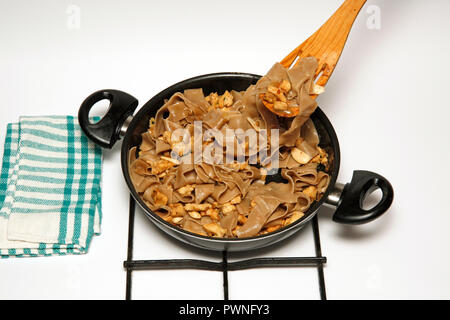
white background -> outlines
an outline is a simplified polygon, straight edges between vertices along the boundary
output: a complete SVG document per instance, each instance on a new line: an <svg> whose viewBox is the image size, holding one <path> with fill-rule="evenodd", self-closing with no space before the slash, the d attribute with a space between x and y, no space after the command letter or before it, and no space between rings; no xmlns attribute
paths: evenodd
<svg viewBox="0 0 450 320"><path fill-rule="evenodd" d="M450 112L448 97L450 1L369 0L356 20L337 67L318 103L331 120L339 137L342 155L339 181L348 182L354 169L366 169L380 173L391 181L395 190L395 201L389 212L373 223L355 227L342 226L331 221L332 211L323 210L319 213L323 255L329 259L324 272L329 299L413 299L450 298L450 221L449 198ZM235 71L263 74L317 29L341 4L341 0L313 1L128 1L2 1L0 5L0 142L2 148L7 123L17 121L20 115L76 115L81 102L92 92L104 88L121 89L137 97L141 105L161 90L174 83L193 76L212 72ZM126 257L129 196L120 170L119 145L105 152L103 186L104 197L102 234L94 239L88 254L81 256L7 259L0 261L0 299L123 299L125 295L125 273L122 264ZM317 270L287 268L229 272L230 299L317 299ZM133 276L133 299L223 299L221 272L185 271L138 271ZM136 220L135 259L170 258L220 258L182 245L161 233L138 210ZM312 232L309 226L286 242L258 253L267 256L314 255ZM380 9L380 29L370 29L366 24L372 14L366 11L372 4ZM79 23L72 8L80 10Z"/></svg>

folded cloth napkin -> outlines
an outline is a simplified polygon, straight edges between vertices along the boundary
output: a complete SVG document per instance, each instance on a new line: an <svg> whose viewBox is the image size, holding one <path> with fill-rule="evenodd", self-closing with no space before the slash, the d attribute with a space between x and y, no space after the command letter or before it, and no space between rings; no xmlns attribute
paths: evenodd
<svg viewBox="0 0 450 320"><path fill-rule="evenodd" d="M4 147L3 162L0 180L0 257L21 256L42 256L86 253L93 236L100 234L101 214L101 176L102 152L100 148L88 140L82 131L76 118L69 116L51 116L49 117L21 117L18 123L8 125Z"/></svg>

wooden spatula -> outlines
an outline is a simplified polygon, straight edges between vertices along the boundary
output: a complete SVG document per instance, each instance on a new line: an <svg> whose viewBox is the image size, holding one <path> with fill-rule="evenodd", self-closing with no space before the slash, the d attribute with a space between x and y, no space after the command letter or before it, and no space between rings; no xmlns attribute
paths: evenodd
<svg viewBox="0 0 450 320"><path fill-rule="evenodd" d="M316 85L325 86L333 71L339 59L355 19L360 11L366 0L346 0L330 18L311 36L285 57L280 63L287 68L291 68L298 64L299 59L312 56L318 59L318 67L314 77ZM273 110L273 105L269 106L265 104L271 111L280 116L287 117L292 117L297 115L299 111L298 107L289 114ZM312 95L314 99L318 95Z"/></svg>

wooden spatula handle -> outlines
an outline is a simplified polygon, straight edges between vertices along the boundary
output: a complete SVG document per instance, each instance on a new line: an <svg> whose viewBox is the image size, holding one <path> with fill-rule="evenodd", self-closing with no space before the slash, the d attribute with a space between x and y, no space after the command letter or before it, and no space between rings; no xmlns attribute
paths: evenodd
<svg viewBox="0 0 450 320"><path fill-rule="evenodd" d="M280 63L287 68L293 67L297 64L299 59L306 57L313 56L317 58L319 67L316 73L316 77L322 72L320 78L316 80L316 84L323 86L326 84L334 69L338 61L353 23L366 0L346 0L332 16L311 36L282 60ZM296 60L297 56L300 58Z"/></svg>

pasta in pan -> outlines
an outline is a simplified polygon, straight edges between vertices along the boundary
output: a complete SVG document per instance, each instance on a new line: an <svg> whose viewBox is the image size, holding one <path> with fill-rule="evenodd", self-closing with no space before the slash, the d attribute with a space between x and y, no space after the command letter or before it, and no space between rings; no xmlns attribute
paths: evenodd
<svg viewBox="0 0 450 320"><path fill-rule="evenodd" d="M273 232L302 218L313 202L321 198L329 184L329 156L319 145L320 141L314 124L309 118L318 105L310 96L317 89L312 81L317 68L316 58L303 58L297 66L289 70L277 63L254 85L241 92L232 90L219 94L215 92L205 96L202 89L191 89L176 93L169 98L150 121L148 131L142 134L142 144L129 151L129 170L131 179L137 192L148 207L166 221L187 231L202 235L223 238L245 238ZM277 109L286 112L298 107L299 114L291 118L278 117L264 106L271 102ZM271 176L275 172L280 173L283 181L272 181Z"/></svg>

